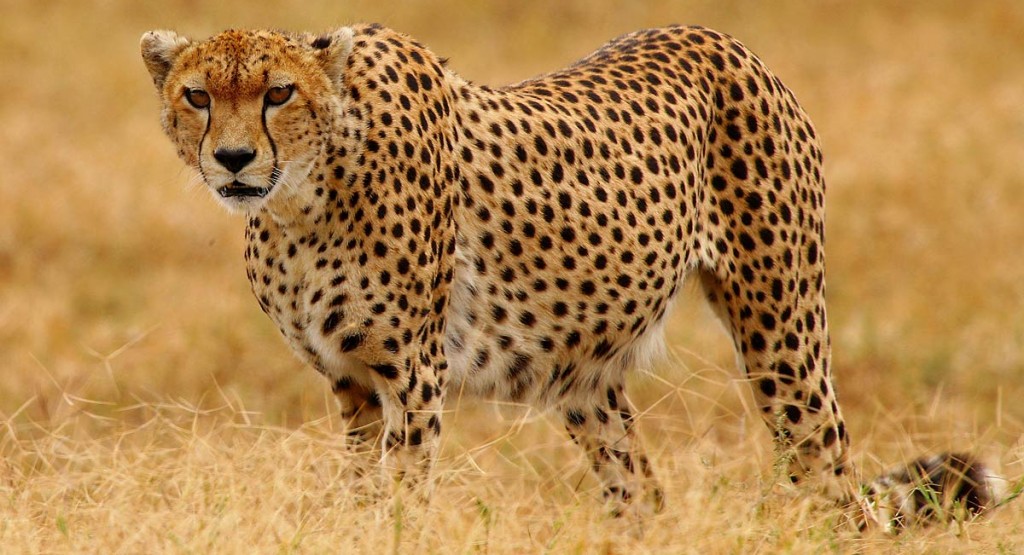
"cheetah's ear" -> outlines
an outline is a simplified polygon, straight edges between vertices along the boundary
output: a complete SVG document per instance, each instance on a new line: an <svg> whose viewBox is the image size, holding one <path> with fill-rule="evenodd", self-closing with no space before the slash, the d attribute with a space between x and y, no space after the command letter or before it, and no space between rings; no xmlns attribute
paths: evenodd
<svg viewBox="0 0 1024 555"><path fill-rule="evenodd" d="M158 90L162 90L164 82L175 60L184 48L190 44L189 39L169 30L155 30L142 34L140 46L143 59L149 71Z"/></svg>
<svg viewBox="0 0 1024 555"><path fill-rule="evenodd" d="M316 56L328 77L340 92L344 84L344 75L353 46L353 30L348 27L342 27L329 33L310 37L310 45L316 52Z"/></svg>

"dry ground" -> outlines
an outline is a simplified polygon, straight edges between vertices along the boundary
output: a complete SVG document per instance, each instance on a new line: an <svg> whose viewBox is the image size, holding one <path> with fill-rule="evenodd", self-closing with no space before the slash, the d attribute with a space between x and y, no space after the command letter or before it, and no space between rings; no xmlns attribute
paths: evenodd
<svg viewBox="0 0 1024 555"><path fill-rule="evenodd" d="M399 519L351 494L335 432L339 425L324 384L296 361L250 297L241 258L242 221L225 214L194 184L159 131L156 98L136 48L144 30L166 26L201 37L231 26L313 29L371 19L410 32L443 55L465 76L489 85L510 82L563 65L623 31L672 22L700 23L734 34L762 56L799 96L823 135L828 174L829 294L838 384L859 462L867 474L918 454L960 445L979 450L1014 480L1024 474L1024 319L1017 313L1024 302L1024 194L1024 4L1017 2L652 2L597 0L554 2L297 2L289 4L168 0L146 4L124 0L47 2L0 0L0 365L0 545L3 552L202 553L297 552L633 552L670 553L871 551L1020 552L1024 549L1024 501L961 527L912 531L897 538L833 533L836 512L774 484L769 436L758 421L723 335L697 301L685 303L668 329L674 356L667 364L637 376L634 398L647 411L642 426L669 494L669 511L649 522L643 541L631 539L604 517L581 457L549 419L521 408L475 404L454 408L446 434L437 504Z"/></svg>

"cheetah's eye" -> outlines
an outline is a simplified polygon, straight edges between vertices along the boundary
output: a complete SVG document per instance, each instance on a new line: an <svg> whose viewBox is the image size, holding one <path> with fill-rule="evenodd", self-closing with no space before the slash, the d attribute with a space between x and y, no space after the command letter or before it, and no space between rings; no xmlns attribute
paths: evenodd
<svg viewBox="0 0 1024 555"><path fill-rule="evenodd" d="M193 89L186 89L184 94L188 102L194 107L198 109L204 109L209 107L211 100L209 95L205 90L195 88Z"/></svg>
<svg viewBox="0 0 1024 555"><path fill-rule="evenodd" d="M293 85L289 85L285 86L276 86L269 89L266 94L266 100L267 104L275 106L283 104L289 100L292 94L294 87Z"/></svg>

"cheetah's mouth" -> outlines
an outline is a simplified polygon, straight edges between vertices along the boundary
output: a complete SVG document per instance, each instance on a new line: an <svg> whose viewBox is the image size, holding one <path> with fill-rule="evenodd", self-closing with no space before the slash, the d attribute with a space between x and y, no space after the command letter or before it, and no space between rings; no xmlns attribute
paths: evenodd
<svg viewBox="0 0 1024 555"><path fill-rule="evenodd" d="M234 181L229 185L217 189L218 194L223 198L240 197L252 197L263 198L270 192L270 187L255 187L247 185L238 181Z"/></svg>

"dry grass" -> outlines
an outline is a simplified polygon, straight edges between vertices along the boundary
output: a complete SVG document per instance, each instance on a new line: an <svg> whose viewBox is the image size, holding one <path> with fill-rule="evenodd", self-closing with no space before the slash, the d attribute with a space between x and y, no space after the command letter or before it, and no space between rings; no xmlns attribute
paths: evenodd
<svg viewBox="0 0 1024 555"><path fill-rule="evenodd" d="M310 29L371 19L408 31L444 55L462 74L490 85L517 80L568 62L620 32L670 22L702 23L738 36L762 56L799 95L824 137L829 183L829 292L839 389L855 443L855 457L868 472L924 452L955 446L977 447L1013 478L1023 475L1024 319L1017 314L1024 299L1024 194L1024 6L1012 0L967 4L960 2L618 2L607 0L552 2L306 2L270 7L252 2L5 2L0 21L0 75L5 75L0 117L0 344L5 380L0 396L0 544L5 552L439 552L757 552L888 551L1019 552L1024 549L1024 505L1018 503L962 528L913 531L894 539L833 533L834 513L803 494L773 485L771 448L722 336L697 302L684 303L670 329L672 363L636 380L636 401L648 411L642 424L672 505L648 524L644 540L633 540L603 515L581 457L548 419L520 408L467 404L449 414L438 499L428 510L408 509L396 520L391 508L352 495L325 386L294 359L249 295L241 258L241 222L225 215L194 185L158 129L156 100L135 46L142 31L163 26L203 36L233 25Z"/></svg>

